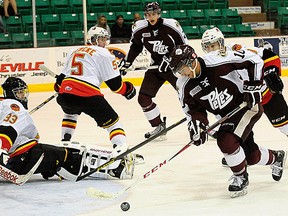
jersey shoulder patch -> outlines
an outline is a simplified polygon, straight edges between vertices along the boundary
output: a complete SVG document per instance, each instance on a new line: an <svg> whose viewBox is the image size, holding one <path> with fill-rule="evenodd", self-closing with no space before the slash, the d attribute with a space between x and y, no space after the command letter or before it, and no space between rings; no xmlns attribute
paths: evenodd
<svg viewBox="0 0 288 216"><path fill-rule="evenodd" d="M163 24L167 26L174 27L172 28L177 28L177 29L181 27L178 21L174 19L168 18L163 18Z"/></svg>

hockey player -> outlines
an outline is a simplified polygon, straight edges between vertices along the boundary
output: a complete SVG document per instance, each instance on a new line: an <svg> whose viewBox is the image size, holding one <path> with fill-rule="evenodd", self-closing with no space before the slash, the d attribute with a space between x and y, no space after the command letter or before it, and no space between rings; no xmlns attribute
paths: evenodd
<svg viewBox="0 0 288 216"><path fill-rule="evenodd" d="M281 73L281 62L279 56L273 52L273 46L269 43L265 43L262 39L258 40L259 45L249 50L259 55L263 59L264 63L264 84L262 87L262 100L261 104L263 105L264 111L269 120L273 127L277 128L284 134L288 137L288 107L284 97L281 93L283 89L283 83L280 77ZM202 43L201 43L203 51L207 53L218 50L224 57L226 54L226 50L245 50L246 48L239 44L233 44L225 45L224 37L221 31L217 27L204 31L202 38ZM225 159L222 160L223 167L227 165Z"/></svg>
<svg viewBox="0 0 288 216"><path fill-rule="evenodd" d="M261 100L262 73L263 61L259 56L249 51L228 51L224 57L215 52L208 53L201 58L196 55L193 48L188 45L177 46L177 47L171 54L171 67L175 75L186 76L188 79L178 79L177 83L180 99L186 111L187 119L190 120L188 125L191 139L196 146L202 144L206 141L207 135L200 129L205 129L208 124L207 112L217 115L224 116L235 108L244 101L247 101L247 106L222 123L218 129L217 143L227 162L233 173L232 181L228 188L230 192L231 197L235 197L247 194L247 187L249 183L247 169L246 165L271 165L272 169L272 176L274 180L279 181L282 176L286 155L284 151L275 151L258 146L254 141L252 128L259 119L263 111ZM237 71L245 69L247 74L247 80L243 80L239 75Z"/></svg>
<svg viewBox="0 0 288 216"><path fill-rule="evenodd" d="M100 27L93 27L88 31L87 42L91 46L83 46L73 51L68 57L62 72L57 78L55 86L55 90L59 92L57 99L58 103L64 112L64 117L62 123L62 141L70 141L75 130L78 117L82 112L88 115L94 119L99 127L106 129L109 134L109 137L114 149L114 155L121 154L129 148L126 142L126 136L118 115L106 100L100 90L100 86L104 81L110 89L114 92L124 96L128 100L132 99L136 94L135 88L131 82L127 81L123 82L119 72L115 57L105 47L108 40L108 32L104 29Z"/></svg>
<svg viewBox="0 0 288 216"><path fill-rule="evenodd" d="M165 116L161 121L161 114L159 108L156 103L151 100L153 99L166 80L175 88L177 78L172 73L167 60L170 53L176 45L184 44L188 44L188 41L180 25L176 20L172 19L161 18L161 8L157 2L147 3L144 10L145 16L145 20L140 20L135 23L132 28L131 46L127 55L120 64L120 74L125 75L135 59L141 52L144 46L149 51L151 55L153 68L147 70L140 88L138 98L138 102L142 108L145 116L152 127L155 127L155 129L145 134L145 138L148 138L160 132L166 128ZM164 135L159 138L165 141L166 135Z"/></svg>
<svg viewBox="0 0 288 216"><path fill-rule="evenodd" d="M93 148L86 148L86 146L72 144L59 146L39 143L39 134L30 115L27 110L28 96L28 88L26 84L21 78L9 77L2 85L4 94L4 98L0 103L0 164L15 172L20 175L28 173L44 152L44 158L37 169L35 173L41 173L44 178L48 179L56 174L68 178L74 179L78 176L107 162L112 155L112 151L104 150ZM119 179L132 178L134 169L134 159L129 156L112 164L106 169L95 175L97 177L106 178L117 178Z"/></svg>

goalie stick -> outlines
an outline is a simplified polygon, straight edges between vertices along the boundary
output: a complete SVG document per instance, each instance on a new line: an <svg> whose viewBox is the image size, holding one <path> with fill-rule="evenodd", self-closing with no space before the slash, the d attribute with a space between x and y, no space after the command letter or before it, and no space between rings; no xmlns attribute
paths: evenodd
<svg viewBox="0 0 288 216"><path fill-rule="evenodd" d="M139 148L155 139L160 136L174 128L179 125L186 121L186 118L184 118L179 121L171 125L164 130L157 134L143 141L137 145L115 157L110 159L109 161L101 165L95 169L88 172L82 175L77 177L76 181L79 181L96 172L108 166L113 163L117 160L121 159L126 155L134 151Z"/></svg>
<svg viewBox="0 0 288 216"><path fill-rule="evenodd" d="M22 185L27 182L34 173L39 166L42 161L44 157L44 153L42 153L42 154L38 160L29 172L25 174L21 175L19 175L11 170L0 164L0 176L5 179L17 185Z"/></svg>
<svg viewBox="0 0 288 216"><path fill-rule="evenodd" d="M86 191L86 194L91 197L95 198L112 199L116 198L144 179L145 179L167 164L174 158L191 146L193 143L193 141L191 141L183 147L176 153L171 157L170 157L159 163L147 172L141 175L130 184L121 190L115 193L110 193L99 190L93 187L89 187ZM241 104L222 118L220 119L205 130L204 132L207 133L215 128L228 119L236 113L247 105L247 104L248 103L244 102Z"/></svg>

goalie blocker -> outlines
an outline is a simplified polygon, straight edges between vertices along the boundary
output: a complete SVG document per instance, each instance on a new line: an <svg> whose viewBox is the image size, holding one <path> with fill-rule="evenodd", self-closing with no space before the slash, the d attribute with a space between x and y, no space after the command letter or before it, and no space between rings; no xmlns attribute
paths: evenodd
<svg viewBox="0 0 288 216"><path fill-rule="evenodd" d="M96 146L90 147L69 142L65 142L57 146L48 144L39 143L34 146L28 151L23 154L16 155L10 158L5 166L19 175L28 173L43 153L45 157L35 172L34 174L41 173L44 179L47 179L55 175L58 175L68 180L75 180L78 176L98 167L102 164L106 163L112 156L112 151L107 149L101 148ZM90 176L90 177L106 179L130 179L133 177L135 162L135 157L131 154L115 162L104 169Z"/></svg>

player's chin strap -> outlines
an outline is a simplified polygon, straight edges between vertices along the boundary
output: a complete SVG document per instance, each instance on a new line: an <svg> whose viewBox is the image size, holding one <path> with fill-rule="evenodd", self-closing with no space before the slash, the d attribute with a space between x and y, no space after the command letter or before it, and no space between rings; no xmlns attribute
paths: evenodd
<svg viewBox="0 0 288 216"><path fill-rule="evenodd" d="M174 158L184 151L192 145L193 145L193 141L190 141L189 143L184 146L177 152L172 156L159 163L147 172L147 170L145 173L141 175L130 184L121 190L116 193L111 193L102 191L97 189L93 187L89 187L86 192L88 196L95 198L109 199L113 199L116 198L134 186L142 180L147 178L148 177L153 174L161 168L168 163ZM207 133L212 130L218 126L223 122L228 119L246 106L247 104L245 101L229 113L209 127L203 132Z"/></svg>
<svg viewBox="0 0 288 216"><path fill-rule="evenodd" d="M184 118L182 119L176 123L175 123L159 133L149 138L130 149L115 157L110 159L110 160L97 168L78 177L76 181L79 181L96 172L108 166L113 163L117 160L121 159L128 154L132 152L146 144L165 133L166 133L177 126L186 121L186 118ZM233 110L223 117L216 122L204 131L205 132L207 133L221 124L232 116L240 110L244 108L248 104L245 102L243 102ZM181 150L175 154L170 160L172 159L182 152L184 150ZM185 146L189 147L191 144L191 142L190 142Z"/></svg>

